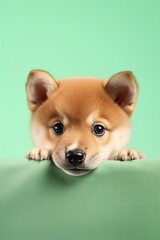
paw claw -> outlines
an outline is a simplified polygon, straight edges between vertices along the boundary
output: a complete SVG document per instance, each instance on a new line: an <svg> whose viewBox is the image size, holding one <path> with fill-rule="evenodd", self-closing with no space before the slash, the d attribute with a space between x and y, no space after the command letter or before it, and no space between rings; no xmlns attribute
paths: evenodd
<svg viewBox="0 0 160 240"><path fill-rule="evenodd" d="M129 160L142 159L146 158L145 157L144 153L140 152L138 152L135 148L134 150L133 148L129 150L125 149L121 150L120 152L115 154L114 159L115 160L122 160L120 161Z"/></svg>
<svg viewBox="0 0 160 240"><path fill-rule="evenodd" d="M47 161L47 159L50 160L51 158L51 154L49 150L45 149L33 148L35 149L33 149L26 154L26 157L30 160L39 160L41 161L46 159Z"/></svg>

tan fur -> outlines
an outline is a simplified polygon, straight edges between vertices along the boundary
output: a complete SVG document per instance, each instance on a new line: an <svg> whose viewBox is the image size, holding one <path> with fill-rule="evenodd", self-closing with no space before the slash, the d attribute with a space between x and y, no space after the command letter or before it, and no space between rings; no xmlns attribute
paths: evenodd
<svg viewBox="0 0 160 240"><path fill-rule="evenodd" d="M30 151L27 155L28 158L35 159L47 158L45 151L44 157L41 153L42 149L48 152L48 158L51 157L55 164L65 172L71 175L82 175L98 167L103 160L108 159L114 159L115 154L123 149L127 146L130 136L130 116L133 111L134 110L137 96L137 85L134 79L131 80L134 81L133 87L135 91L134 101L131 108L125 106L126 110L114 102L112 98L108 93L104 85L104 79L88 78L71 78L59 80L56 87L54 80L54 90L48 94L42 104L36 106L35 102L33 103L29 86L31 82L30 77L34 75L30 73L27 85L28 100L28 104L32 113L31 129L33 141L36 147L36 155L34 151ZM78 167L83 171L77 171L72 170L70 165L65 158L65 152L71 149L81 149L86 152L86 160ZM92 133L92 126L96 123L101 123L107 129L102 137L96 136ZM52 128L56 121L60 121L64 124L65 132L61 135L55 135ZM40 72L37 70L39 76ZM48 86L50 90L52 87Z"/></svg>

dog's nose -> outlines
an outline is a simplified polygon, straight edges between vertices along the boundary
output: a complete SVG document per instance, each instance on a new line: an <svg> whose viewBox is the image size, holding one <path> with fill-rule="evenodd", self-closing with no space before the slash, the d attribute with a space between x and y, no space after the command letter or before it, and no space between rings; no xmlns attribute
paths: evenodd
<svg viewBox="0 0 160 240"><path fill-rule="evenodd" d="M76 150L68 151L66 154L66 158L69 162L71 164L75 167L81 164L82 164L82 163L85 159L86 153L79 149L74 149Z"/></svg>

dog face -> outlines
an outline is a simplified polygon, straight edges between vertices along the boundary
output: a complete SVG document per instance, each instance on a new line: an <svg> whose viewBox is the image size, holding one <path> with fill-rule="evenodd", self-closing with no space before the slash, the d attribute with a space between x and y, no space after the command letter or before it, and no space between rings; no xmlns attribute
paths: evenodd
<svg viewBox="0 0 160 240"><path fill-rule="evenodd" d="M28 98L28 104L32 113L31 130L33 140L36 146L41 149L46 149L50 151L55 165L68 174L77 176L85 174L97 168L103 160L112 159L114 154L124 148L128 143L130 135L130 116L135 108L138 88L132 73L130 72L123 72L115 75L108 81L102 79L88 78L71 78L60 80L57 83L52 76L46 72L38 70L34 70L29 74L28 81L26 86Z"/></svg>

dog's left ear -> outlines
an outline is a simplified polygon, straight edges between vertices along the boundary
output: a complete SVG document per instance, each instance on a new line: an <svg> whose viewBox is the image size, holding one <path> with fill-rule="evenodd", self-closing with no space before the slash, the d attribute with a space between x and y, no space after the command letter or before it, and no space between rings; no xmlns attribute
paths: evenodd
<svg viewBox="0 0 160 240"><path fill-rule="evenodd" d="M58 84L55 80L48 72L40 70L33 70L29 73L28 80L26 86L27 93L28 99L28 105L30 109L32 112L36 111L41 104L47 100L50 94L58 88Z"/></svg>
<svg viewBox="0 0 160 240"><path fill-rule="evenodd" d="M135 108L137 96L138 94L138 86L136 82L135 78L132 72L128 71L124 71L126 72L121 72L111 77L107 83L105 83L105 89L115 103L119 105L128 115L131 115Z"/></svg>

